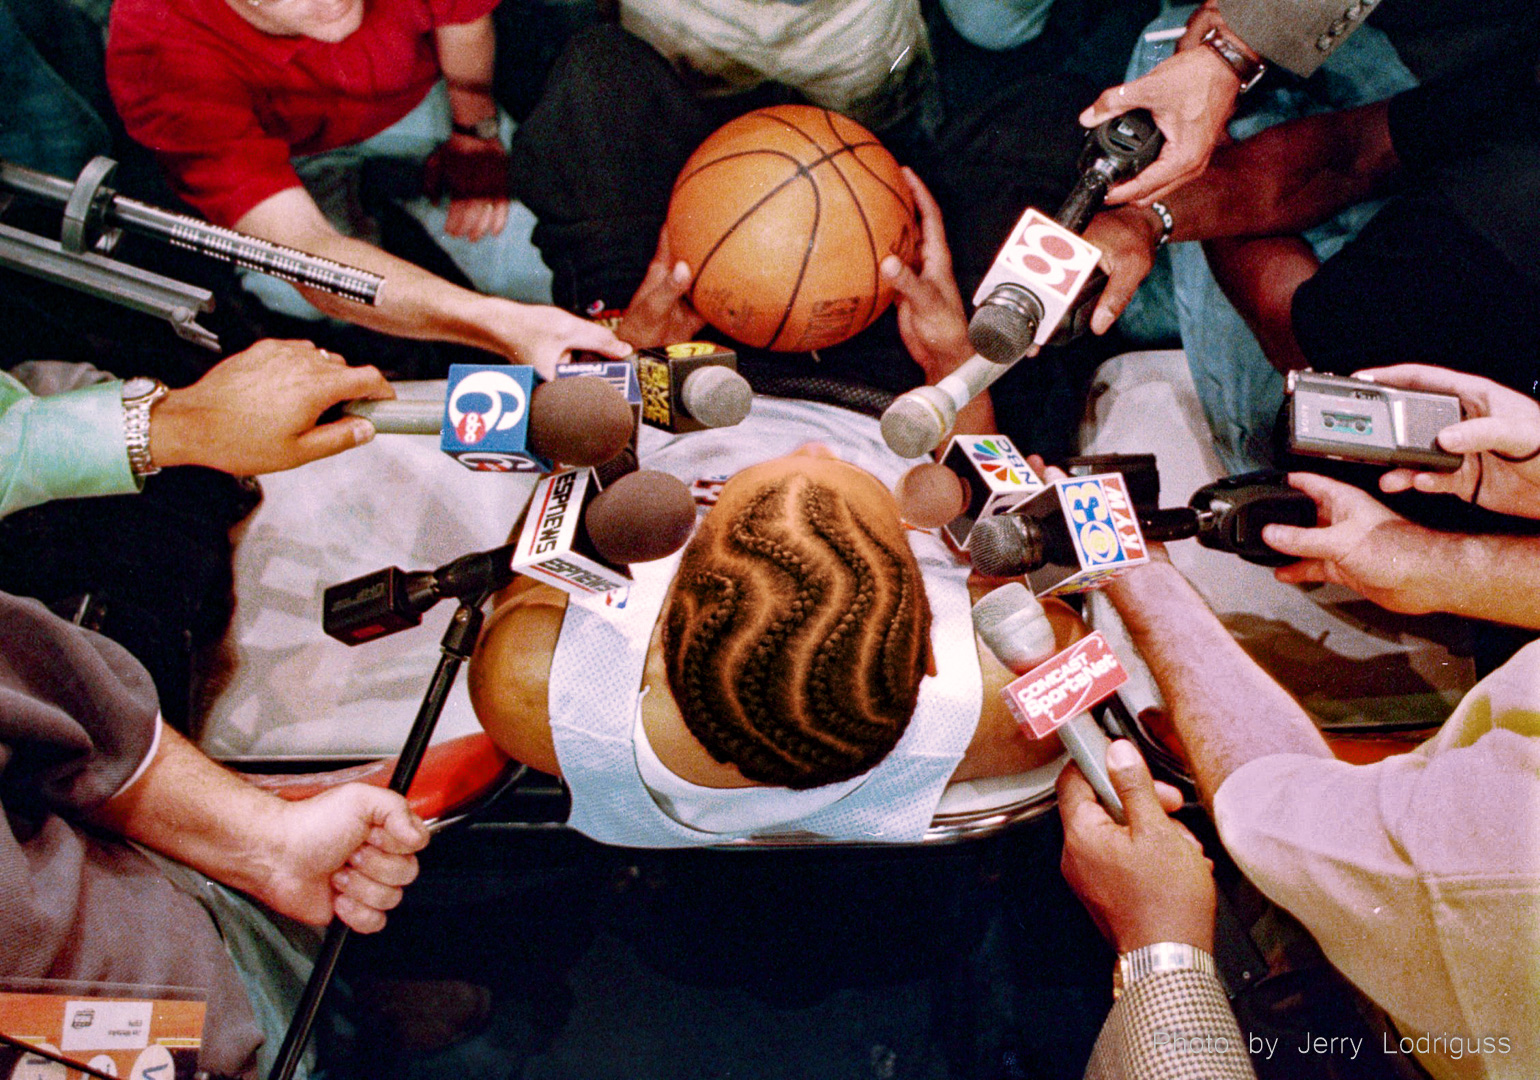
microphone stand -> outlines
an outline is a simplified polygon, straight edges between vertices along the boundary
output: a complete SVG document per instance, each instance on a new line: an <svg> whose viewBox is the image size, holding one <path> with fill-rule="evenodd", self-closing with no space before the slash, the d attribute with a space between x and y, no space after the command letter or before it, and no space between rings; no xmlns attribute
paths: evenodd
<svg viewBox="0 0 1540 1080"><path fill-rule="evenodd" d="M481 609L494 590L483 583L465 583L458 606L441 641L441 656L387 787L404 796L409 789L463 662L472 654L485 618ZM311 973L268 1080L292 1080L349 934L348 926L335 918L329 925Z"/></svg>

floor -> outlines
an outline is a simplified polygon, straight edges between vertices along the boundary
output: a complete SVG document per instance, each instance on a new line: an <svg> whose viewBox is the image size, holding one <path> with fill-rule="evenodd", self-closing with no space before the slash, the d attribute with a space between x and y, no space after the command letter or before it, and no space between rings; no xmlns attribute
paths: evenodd
<svg viewBox="0 0 1540 1080"><path fill-rule="evenodd" d="M1060 877L1058 820L1051 816L1000 838L924 850L638 852L600 847L570 833L515 833L474 827L441 837L427 853L423 876L384 934L351 944L342 971L355 996L339 994L322 1050L330 1076L411 1080L472 1075L527 1080L746 1080L799 1077L904 1078L1078 1078L1109 1005L1110 952ZM492 1011L480 1030L435 1053L403 1052L396 1028L356 1001L377 980L462 979L491 989Z"/></svg>

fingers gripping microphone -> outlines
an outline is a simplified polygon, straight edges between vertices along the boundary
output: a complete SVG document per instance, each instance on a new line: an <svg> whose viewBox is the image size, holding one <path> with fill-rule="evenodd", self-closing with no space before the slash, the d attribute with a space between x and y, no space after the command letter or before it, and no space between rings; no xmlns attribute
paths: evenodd
<svg viewBox="0 0 1540 1080"><path fill-rule="evenodd" d="M561 471L541 480L517 542L459 558L433 571L405 572L394 566L326 589L323 604L323 628L327 634L353 646L418 625L423 613L442 599L474 596L500 590L522 573L577 595L609 594L630 585L627 564L665 557L682 547L695 523L695 506L687 488L674 477L654 471L633 472L600 493L589 469Z"/></svg>
<svg viewBox="0 0 1540 1080"><path fill-rule="evenodd" d="M1053 220L1031 207L1026 211L975 294L976 311L969 327L970 341L983 357L999 364L1014 364L1034 345L1061 343L1083 332L1106 277L1097 269L1101 251L1078 236L1101 206L1110 186L1135 175L1157 158L1164 139L1147 110L1135 110L1106 122L1088 134L1081 154L1077 183Z"/></svg>
<svg viewBox="0 0 1540 1080"><path fill-rule="evenodd" d="M590 377L563 378L536 384L533 368L507 365L452 365L445 400L357 400L346 403L342 411L368 419L380 434L440 434L442 450L475 471L514 472L544 472L555 462L583 466L603 464L626 447L634 427L634 417L621 392L603 379Z"/></svg>
<svg viewBox="0 0 1540 1080"><path fill-rule="evenodd" d="M1039 602L1018 582L999 587L977 601L972 610L975 631L1001 663L1020 677L1002 692L1019 716L1020 695L1055 690L1066 683L1064 679L1053 680L1037 669L1051 666L1062 657L1078 660L1079 642L1055 657L1056 635ZM1080 710L1043 732L1041 724L1023 725L1036 738L1054 730L1114 819L1124 824L1124 809L1108 775L1105 762L1109 739L1088 711ZM1078 670L1094 669L1094 663L1078 665ZM1110 694L1115 684L1095 700Z"/></svg>
<svg viewBox="0 0 1540 1080"><path fill-rule="evenodd" d="M1087 135L1076 185L1055 219L1029 207L1017 223L973 297L976 310L968 329L975 355L935 386L921 387L901 395L882 416L882 434L889 447L902 457L917 457L936 448L955 423L957 412L1036 346L1066 340L1084 330L1104 276L1098 269L1101 252L1077 234L1100 206L1108 187L1137 173L1157 157L1163 140L1149 113L1139 109L1106 122Z"/></svg>

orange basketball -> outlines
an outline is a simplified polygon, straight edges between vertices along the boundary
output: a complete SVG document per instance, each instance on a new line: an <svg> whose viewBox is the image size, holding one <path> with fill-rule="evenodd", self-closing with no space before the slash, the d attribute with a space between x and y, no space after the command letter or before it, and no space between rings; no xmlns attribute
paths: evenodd
<svg viewBox="0 0 1540 1080"><path fill-rule="evenodd" d="M894 292L878 272L881 260L891 253L913 265L919 243L914 203L896 160L866 128L839 114L812 106L778 106L751 112L717 129L688 159L674 186L666 224L672 255L690 264L694 275L689 298L700 315L722 332L748 345L780 351L809 351L844 341L872 323L891 303Z"/></svg>

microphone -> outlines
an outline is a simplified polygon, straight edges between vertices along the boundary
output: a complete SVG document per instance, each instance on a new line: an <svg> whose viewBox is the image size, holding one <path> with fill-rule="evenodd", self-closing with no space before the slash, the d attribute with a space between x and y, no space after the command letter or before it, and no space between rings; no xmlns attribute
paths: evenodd
<svg viewBox="0 0 1540 1080"><path fill-rule="evenodd" d="M599 465L623 451L634 432L635 418L622 393L602 377L572 377L537 383L533 369L523 365L451 365L445 400L355 400L343 404L344 413L365 417L381 434L440 434L442 450L473 471L544 472L555 462L580 466Z"/></svg>
<svg viewBox="0 0 1540 1080"><path fill-rule="evenodd" d="M560 471L542 479L517 542L461 557L433 571L406 572L394 566L326 589L323 598L323 630L348 645L358 645L420 624L422 614L442 599L486 595L505 587L519 575L530 576L579 596L603 595L609 600L631 583L627 565L665 557L683 546L695 522L695 506L687 488L677 478L655 471L636 471L600 493L589 469Z"/></svg>
<svg viewBox="0 0 1540 1080"><path fill-rule="evenodd" d="M970 534L969 552L975 569L985 576L1027 576L1033 592L1039 596L1067 594L1100 587L1116 575L1148 561L1148 550L1137 513L1121 476L1115 473L1059 479L1018 504L1007 514L981 521Z"/></svg>
<svg viewBox="0 0 1540 1080"><path fill-rule="evenodd" d="M974 605L972 612L975 631L1001 663L1018 676L1001 694L1028 735L1039 739L1055 731L1111 815L1120 824L1127 823L1122 805L1104 763L1109 740L1088 710L1126 682L1127 675L1098 631L1055 655L1055 635L1040 603L1017 581L991 591Z"/></svg>
<svg viewBox="0 0 1540 1080"><path fill-rule="evenodd" d="M641 418L644 423L675 434L736 425L748 415L754 395L747 380L738 372L736 352L708 342L689 342L638 350L633 359L642 394Z"/></svg>
<svg viewBox="0 0 1540 1080"><path fill-rule="evenodd" d="M914 388L897 397L883 413L880 421L882 438L893 452L904 458L919 457L937 448L954 425L958 411L1006 373L1010 366L994 363L975 353L952 373L933 384Z"/></svg>
<svg viewBox="0 0 1540 1080"><path fill-rule="evenodd" d="M1314 528L1317 518L1315 503L1305 494L1289 486L1283 473L1260 471L1217 480L1196 492L1187 507L1139 511L1135 514L1144 540L1159 543L1195 537L1204 547L1233 554L1259 565L1277 567L1295 560L1267 546L1260 537L1264 526L1275 523ZM1030 573L1051 562L1065 560L1062 550L1048 550L1058 534L1041 523L1010 515L991 519L975 529L969 551L976 569L987 576L1013 576Z"/></svg>
<svg viewBox="0 0 1540 1080"><path fill-rule="evenodd" d="M900 480L895 491L903 521L924 528L941 527L947 540L960 551L967 551L971 532L978 521L1007 512L1044 486L1008 437L997 435L955 436L939 462L928 462L912 467Z"/></svg>
<svg viewBox="0 0 1540 1080"><path fill-rule="evenodd" d="M1101 204L1109 186L1140 171L1158 156L1163 137L1147 110L1136 110L1105 122L1088 134L1081 153L1077 183L1055 219L1029 207L1017 222L973 297L976 309L969 325L969 340L977 354L934 387L919 387L898 397L882 417L882 434L889 447L902 457L917 457L937 447L955 423L957 411L1005 374L1008 369L1034 349L1050 343L1062 343L1084 331L1106 276L1098 267L1101 251L1078 235Z"/></svg>
<svg viewBox="0 0 1540 1080"><path fill-rule="evenodd" d="M1028 207L974 295L976 310L969 327L970 342L985 358L1007 366L1024 357L1032 345L1060 344L1082 333L1106 278L1098 268L1101 251L1078 235L1102 205L1108 188L1137 174L1157 157L1164 140L1149 111L1140 109L1115 117L1088 133L1079 159L1077 182L1054 219Z"/></svg>
<svg viewBox="0 0 1540 1080"><path fill-rule="evenodd" d="M579 596L605 595L608 600L632 583L626 564L660 558L682 547L696 523L695 505L688 488L674 476L649 469L625 474L602 491L593 469L556 471L538 480L511 556L512 570Z"/></svg>

